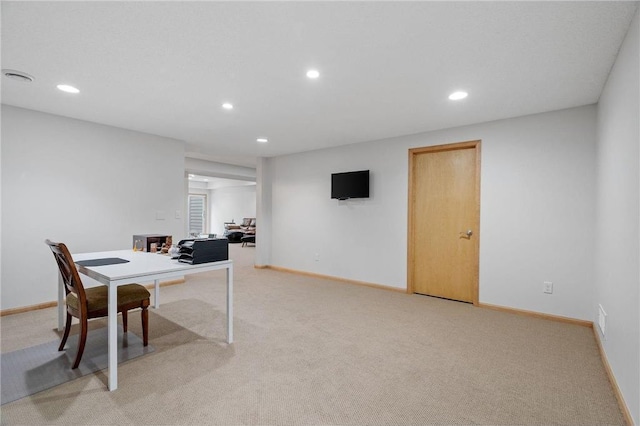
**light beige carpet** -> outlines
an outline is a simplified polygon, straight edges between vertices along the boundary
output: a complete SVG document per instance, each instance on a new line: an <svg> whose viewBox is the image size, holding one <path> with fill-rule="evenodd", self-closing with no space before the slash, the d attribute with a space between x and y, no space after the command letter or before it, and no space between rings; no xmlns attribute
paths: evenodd
<svg viewBox="0 0 640 426"><path fill-rule="evenodd" d="M225 291L223 271L189 276L186 283L162 288L162 307L150 313L150 344L156 348L153 354L119 365L119 390L107 392L105 371L76 380L1 407L1 424L154 424L283 425L354 424L358 425L499 424L623 425L623 420L602 364L592 330L588 328L489 310L461 303L358 286L251 267L254 248L231 245L230 253L235 262L235 344L225 344ZM50 341L57 336L55 308L2 317L2 352ZM133 332L139 333L138 321L129 321ZM99 319L93 327L106 325Z"/></svg>
<svg viewBox="0 0 640 426"><path fill-rule="evenodd" d="M67 382L106 369L108 365L108 354L104 349L108 347L108 330L106 326L89 333L86 340L86 345L78 368L72 369L77 352L79 334L72 334L66 342L67 350L59 351L59 339L52 340L46 343L9 352L5 352L0 355L1 373L0 372L1 401L3 405ZM117 336L118 344L117 354L119 364L154 351L152 345L144 346L141 338L131 332L124 333L122 327L118 326Z"/></svg>

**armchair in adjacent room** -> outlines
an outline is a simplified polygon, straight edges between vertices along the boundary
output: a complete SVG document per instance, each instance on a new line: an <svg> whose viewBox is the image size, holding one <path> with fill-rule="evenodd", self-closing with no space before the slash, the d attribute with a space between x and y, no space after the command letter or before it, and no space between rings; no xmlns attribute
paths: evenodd
<svg viewBox="0 0 640 426"><path fill-rule="evenodd" d="M243 233L247 234L255 234L256 230L256 218L243 218L243 223L239 226Z"/></svg>

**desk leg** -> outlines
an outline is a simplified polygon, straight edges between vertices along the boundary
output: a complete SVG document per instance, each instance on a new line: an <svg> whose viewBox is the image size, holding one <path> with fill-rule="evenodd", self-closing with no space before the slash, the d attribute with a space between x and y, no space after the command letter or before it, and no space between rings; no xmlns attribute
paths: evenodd
<svg viewBox="0 0 640 426"><path fill-rule="evenodd" d="M227 343L233 343L233 263L227 268L227 338Z"/></svg>
<svg viewBox="0 0 640 426"><path fill-rule="evenodd" d="M64 284L62 277L60 273L58 273L58 281L59 285L58 298L58 331L62 331L64 329L65 317L65 303L64 299L65 295Z"/></svg>
<svg viewBox="0 0 640 426"><path fill-rule="evenodd" d="M117 286L113 284L108 286L108 386L110 391L113 391L117 389L117 326Z"/></svg>
<svg viewBox="0 0 640 426"><path fill-rule="evenodd" d="M158 309L160 305L160 281L161 280L158 279L154 280L154 303L153 305L154 309Z"/></svg>

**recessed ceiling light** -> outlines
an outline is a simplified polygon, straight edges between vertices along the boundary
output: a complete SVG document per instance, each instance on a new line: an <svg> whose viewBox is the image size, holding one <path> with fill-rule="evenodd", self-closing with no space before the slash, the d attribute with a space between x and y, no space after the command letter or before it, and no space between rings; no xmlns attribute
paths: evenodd
<svg viewBox="0 0 640 426"><path fill-rule="evenodd" d="M452 100L460 100L466 98L468 95L468 93L463 91L458 91L449 95L449 99Z"/></svg>
<svg viewBox="0 0 640 426"><path fill-rule="evenodd" d="M65 92L70 93L76 94L80 92L80 90L72 86L63 84L60 84L56 87L60 90Z"/></svg>
<svg viewBox="0 0 640 426"><path fill-rule="evenodd" d="M319 71L318 71L314 69L310 69L312 70L308 70L306 74L308 78L312 79L316 79L318 78L320 74Z"/></svg>
<svg viewBox="0 0 640 426"><path fill-rule="evenodd" d="M233 105L230 103L226 103L222 104L222 106L224 109L230 110L233 109Z"/></svg>
<svg viewBox="0 0 640 426"><path fill-rule="evenodd" d="M26 82L32 82L34 79L34 77L26 73L20 71L8 69L3 69L2 72L6 77L19 81Z"/></svg>
<svg viewBox="0 0 640 426"><path fill-rule="evenodd" d="M259 138L255 140L260 143L264 143L268 142L268 139L266 138Z"/></svg>

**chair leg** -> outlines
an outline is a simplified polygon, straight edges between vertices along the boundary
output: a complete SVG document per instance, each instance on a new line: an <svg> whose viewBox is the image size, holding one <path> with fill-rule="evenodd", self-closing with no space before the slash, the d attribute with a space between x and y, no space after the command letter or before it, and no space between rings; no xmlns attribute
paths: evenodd
<svg viewBox="0 0 640 426"><path fill-rule="evenodd" d="M141 314L142 321L143 337L143 346L148 346L148 311L147 307L142 307Z"/></svg>
<svg viewBox="0 0 640 426"><path fill-rule="evenodd" d="M84 351L87 336L88 322L87 318L80 318L81 332L78 343L78 349L75 361L71 369L75 369L78 367Z"/></svg>
<svg viewBox="0 0 640 426"><path fill-rule="evenodd" d="M128 311L124 310L123 309L122 314L123 330L126 334L128 327Z"/></svg>
<svg viewBox="0 0 640 426"><path fill-rule="evenodd" d="M72 316L68 313L67 312L66 319L66 323L64 333L58 350L61 351L63 350L69 335L71 326L72 318Z"/></svg>

